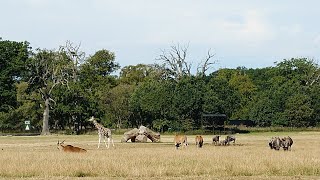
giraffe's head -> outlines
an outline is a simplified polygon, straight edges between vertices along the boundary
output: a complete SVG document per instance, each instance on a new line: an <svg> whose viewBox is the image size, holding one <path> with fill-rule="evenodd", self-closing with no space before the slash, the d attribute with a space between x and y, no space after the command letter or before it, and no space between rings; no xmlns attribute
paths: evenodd
<svg viewBox="0 0 320 180"><path fill-rule="evenodd" d="M92 122L93 120L94 122L94 116L93 116L88 120Z"/></svg>

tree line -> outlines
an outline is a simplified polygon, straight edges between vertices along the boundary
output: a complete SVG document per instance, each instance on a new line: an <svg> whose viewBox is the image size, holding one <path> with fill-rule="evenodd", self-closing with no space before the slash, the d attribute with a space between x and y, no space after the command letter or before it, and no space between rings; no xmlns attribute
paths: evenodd
<svg viewBox="0 0 320 180"><path fill-rule="evenodd" d="M76 124L82 130L89 125L87 121L91 116L97 117L105 126L113 128L129 128L144 125L159 131L170 129L184 131L201 128L201 113L226 114L229 119L240 120L253 120L257 126L264 127L274 126L295 127L313 127L319 125L320 119L320 71L319 66L313 59L303 58L286 59L276 62L274 66L256 69L243 67L233 68L224 68L208 73L208 69L212 68L216 63L212 61L214 56L209 50L206 58L198 65L196 73L192 73L192 64L186 60L188 47L183 47L179 45L172 46L159 55L159 63L149 64L138 64L121 67L116 61L116 55L108 50L104 49L96 51L93 55L86 56L79 46L68 41L57 49L53 50L43 49L33 49L28 42L19 42L0 39L0 131L21 131L25 128L24 121L31 121L32 129L48 135L51 130L58 130L73 129Z"/></svg>

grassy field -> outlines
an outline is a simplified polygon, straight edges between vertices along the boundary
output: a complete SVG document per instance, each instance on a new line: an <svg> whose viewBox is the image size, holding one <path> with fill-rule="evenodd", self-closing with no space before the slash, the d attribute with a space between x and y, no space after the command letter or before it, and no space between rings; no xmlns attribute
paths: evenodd
<svg viewBox="0 0 320 180"><path fill-rule="evenodd" d="M107 150L103 144L97 150L97 135L65 136L61 135L24 137L6 136L0 137L0 179L77 179L81 177L81 179L192 179L320 179L320 132L287 132L269 133L237 134L236 144L228 146L212 146L211 141L212 135L204 136L205 143L202 149L196 148L193 135L188 135L189 145L186 149L175 150L172 135L161 136L161 143L120 143L121 136L114 136L115 146ZM268 146L268 140L273 136L287 136L291 136L295 140L291 151L285 152L281 149L280 151L270 150ZM89 151L84 154L73 154L60 152L56 145L58 140L65 140L65 143L84 148Z"/></svg>

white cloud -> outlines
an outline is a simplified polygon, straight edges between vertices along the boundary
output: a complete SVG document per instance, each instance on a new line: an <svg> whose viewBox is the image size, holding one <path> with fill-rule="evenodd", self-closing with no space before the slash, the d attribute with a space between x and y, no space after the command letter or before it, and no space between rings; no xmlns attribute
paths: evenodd
<svg viewBox="0 0 320 180"><path fill-rule="evenodd" d="M256 10L250 10L245 13L240 15L239 16L244 20L240 21L236 21L224 20L221 24L222 29L221 30L222 32L226 32L233 41L237 41L241 43L249 42L254 43L263 43L264 41L271 40L274 38L274 31L272 26L266 20L263 14L260 12Z"/></svg>
<svg viewBox="0 0 320 180"><path fill-rule="evenodd" d="M167 44L173 42L178 42L196 44L227 45L242 45L246 44L255 46L262 44L266 41L273 40L275 37L274 27L267 21L266 15L262 12L257 10L249 10L234 12L229 14L227 13L222 14L218 13L210 12L210 14L204 10L188 9L187 13L180 13L172 14L168 13L163 15L159 21L152 24L149 24L148 29L143 36L143 38L146 43L159 44Z"/></svg>

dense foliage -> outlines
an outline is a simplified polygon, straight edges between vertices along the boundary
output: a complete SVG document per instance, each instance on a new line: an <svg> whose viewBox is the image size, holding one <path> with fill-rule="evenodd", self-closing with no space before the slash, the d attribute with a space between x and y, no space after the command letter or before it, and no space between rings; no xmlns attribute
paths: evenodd
<svg viewBox="0 0 320 180"><path fill-rule="evenodd" d="M46 111L49 118L49 129L73 129L75 125L81 129L86 128L89 124L86 120L91 116L95 116L105 125L112 128L124 128L135 127L143 124L159 131L170 129L177 130L188 130L201 128L201 113L226 114L230 119L245 120L253 120L257 126L265 127L270 126L303 127L318 126L320 121L320 87L319 80L320 72L319 65L310 59L304 58L285 59L271 67L251 69L241 67L234 69L220 69L210 74L192 74L188 73L178 77L172 76L173 72L163 64L140 64L127 66L120 69L114 53L104 49L97 51L94 55L87 57L78 65L72 64L75 55L64 50L40 50L32 51L27 42L14 42L0 39L0 127L2 131L9 130L20 131L24 129L24 121L31 120L32 130L41 131ZM113 75L120 70L119 76Z"/></svg>

